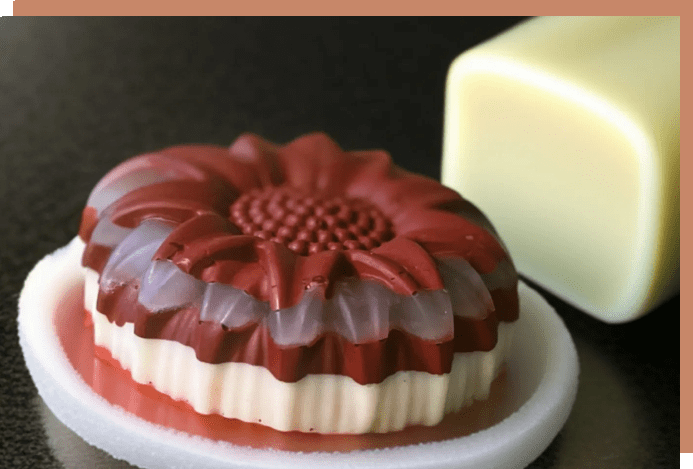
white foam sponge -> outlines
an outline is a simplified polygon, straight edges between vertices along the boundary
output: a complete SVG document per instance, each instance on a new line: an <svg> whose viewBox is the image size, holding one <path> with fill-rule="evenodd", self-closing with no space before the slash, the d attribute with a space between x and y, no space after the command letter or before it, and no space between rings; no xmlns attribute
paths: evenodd
<svg viewBox="0 0 693 469"><path fill-rule="evenodd" d="M367 467L377 469L414 468L441 468L508 469L525 467L543 452L567 420L576 395L579 369L576 350L569 334L562 321L540 295L524 284L520 284L521 316L517 326L508 368L510 390L524 402L519 409L494 426L468 436L432 443L339 453L316 452L306 453L257 449L218 442L149 423L109 403L84 382L72 367L63 351L53 324L53 313L66 293L83 281L81 269L69 262L68 250L79 248L76 241L41 260L29 274L19 299L19 337L27 365L42 398L58 419L89 443L142 468L338 468Z"/></svg>

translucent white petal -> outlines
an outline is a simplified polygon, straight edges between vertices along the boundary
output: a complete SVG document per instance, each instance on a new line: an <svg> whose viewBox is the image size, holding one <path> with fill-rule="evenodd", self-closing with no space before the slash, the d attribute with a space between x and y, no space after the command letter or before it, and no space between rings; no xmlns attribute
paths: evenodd
<svg viewBox="0 0 693 469"><path fill-rule="evenodd" d="M183 272L173 263L169 261L153 261L141 281L140 290L138 298L139 302L148 309L154 311L164 310L189 304L201 300L206 284L190 275Z"/></svg>
<svg viewBox="0 0 693 469"><path fill-rule="evenodd" d="M324 314L325 304L317 290L310 290L305 292L300 302L295 306L270 312L267 318L267 325L274 342L280 345L305 345L312 342L325 331Z"/></svg>
<svg viewBox="0 0 693 469"><path fill-rule="evenodd" d="M268 304L257 300L245 292L227 285L216 283L211 283L206 286L202 301L200 313L200 319L204 321L213 321L218 322L229 328L239 328L251 322L262 324L263 318L269 314L270 309Z"/></svg>
<svg viewBox="0 0 693 469"><path fill-rule="evenodd" d="M487 316L488 312L493 310L493 303L489 291L480 276L467 261L461 258L446 258L437 260L439 269L445 288L449 294L454 314L463 317L476 318L481 319Z"/></svg>
<svg viewBox="0 0 693 469"><path fill-rule="evenodd" d="M90 242L104 246L110 247L114 247L120 244L133 230L130 228L126 228L113 224L107 214L104 214L95 227L91 236Z"/></svg>
<svg viewBox="0 0 693 469"><path fill-rule="evenodd" d="M454 330L452 306L449 294L444 290L419 292L410 297L401 297L401 299L391 311L395 313L391 319L394 327L404 330L425 340L434 340L452 336Z"/></svg>
<svg viewBox="0 0 693 469"><path fill-rule="evenodd" d="M130 171L122 171L123 174L110 181L105 178L96 186L88 198L87 205L95 208L99 214L112 203L131 191L141 187L167 181L173 178L171 174L164 174L161 168L138 168L137 165L131 164L132 167ZM126 168L127 162L123 167Z"/></svg>
<svg viewBox="0 0 693 469"><path fill-rule="evenodd" d="M325 301L317 290L308 290L299 303L292 307L270 311L268 303L257 300L246 293L227 285L211 284L207 286L201 301L201 320L211 320L219 322L230 328L240 327L250 322L266 325L275 343L282 346L310 344L325 332L335 332L353 343L363 343L387 338L391 329L395 328L406 331L425 340L436 340L449 337L453 334L453 316L450 298L446 291L424 291L411 296L402 296L375 282L355 279L347 279L336 283L332 297Z"/></svg>
<svg viewBox="0 0 693 469"><path fill-rule="evenodd" d="M353 343L360 343L377 340L387 337L390 329L390 309L394 299L393 293L384 287L374 282L349 279L338 283L335 287L334 295L326 305L330 319L329 323L332 329Z"/></svg>
<svg viewBox="0 0 693 469"><path fill-rule="evenodd" d="M102 273L100 283L103 287L107 288L116 284L121 284L136 278L140 278L148 268L154 254L164 240L172 230L171 226L162 222L154 220L147 220L135 229L131 231L113 251Z"/></svg>

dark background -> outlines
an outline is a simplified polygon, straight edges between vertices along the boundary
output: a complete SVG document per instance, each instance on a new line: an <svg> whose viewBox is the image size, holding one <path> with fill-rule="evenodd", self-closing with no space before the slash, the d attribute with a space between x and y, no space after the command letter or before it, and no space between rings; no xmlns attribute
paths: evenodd
<svg viewBox="0 0 693 469"><path fill-rule="evenodd" d="M324 130L346 149L384 148L391 152L396 163L411 170L439 178L442 134L444 87L448 65L459 53L523 20L519 18L469 18L399 19L177 19L0 19L0 468L64 468L45 435L46 415L24 364L16 333L17 298L26 274L41 257L68 242L76 234L80 213L91 188L108 169L129 156L179 143L198 142L227 145L246 130L282 143L309 131ZM582 370L577 401L568 424L532 468L631 468L678 467L679 442L679 297L632 324L617 326L604 325L546 294L568 325L578 348Z"/></svg>

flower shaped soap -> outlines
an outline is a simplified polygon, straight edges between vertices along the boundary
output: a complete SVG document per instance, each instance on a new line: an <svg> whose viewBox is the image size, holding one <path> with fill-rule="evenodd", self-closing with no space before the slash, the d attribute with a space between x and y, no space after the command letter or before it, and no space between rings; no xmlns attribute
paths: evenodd
<svg viewBox="0 0 693 469"><path fill-rule="evenodd" d="M229 149L211 146L180 146L132 158L113 169L96 185L85 208L79 237L84 241L85 305L94 320L96 345L107 349L135 379L177 399L187 400L199 413L215 413L284 430L350 433L395 431L412 424L433 425L476 398L485 397L502 364L518 314L517 275L510 258L489 222L474 206L435 181L397 168L385 151L344 151L325 134L311 134L280 147L252 135L241 136Z"/></svg>

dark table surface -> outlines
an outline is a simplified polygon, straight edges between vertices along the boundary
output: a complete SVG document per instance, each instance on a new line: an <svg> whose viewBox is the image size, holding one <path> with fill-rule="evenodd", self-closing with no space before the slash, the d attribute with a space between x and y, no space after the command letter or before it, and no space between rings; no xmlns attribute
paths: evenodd
<svg viewBox="0 0 693 469"><path fill-rule="evenodd" d="M387 148L399 166L439 178L442 134L444 86L448 66L459 53L519 22L520 18L351 19L40 19L0 18L0 322L0 468L119 467L102 452L91 449L55 419L41 401L27 371L17 339L17 298L26 274L41 257L68 242L76 234L81 210L91 188L107 170L126 157L178 143L193 142L228 144L246 130L282 143L308 131L325 130L346 149ZM678 466L679 438L679 297L640 320L617 327L600 323L544 292L566 323L576 342L581 365L581 377L576 404L566 426L532 468L649 468Z"/></svg>

